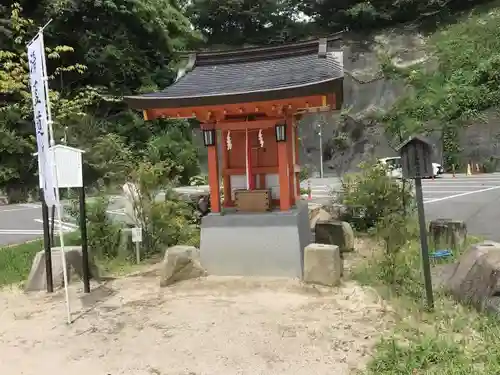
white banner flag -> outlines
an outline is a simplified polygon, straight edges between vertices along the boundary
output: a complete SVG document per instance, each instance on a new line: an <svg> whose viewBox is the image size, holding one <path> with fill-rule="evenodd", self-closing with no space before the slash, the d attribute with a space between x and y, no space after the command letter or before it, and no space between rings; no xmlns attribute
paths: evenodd
<svg viewBox="0 0 500 375"><path fill-rule="evenodd" d="M40 33L28 46L28 58L34 115L34 121L36 134L38 154L39 173L41 177L42 186L46 203L50 207L57 204L57 199L55 194L54 167L52 160L52 154L49 149L49 138L48 117L46 97L44 78L45 74L44 63L45 56L43 48L43 35Z"/></svg>

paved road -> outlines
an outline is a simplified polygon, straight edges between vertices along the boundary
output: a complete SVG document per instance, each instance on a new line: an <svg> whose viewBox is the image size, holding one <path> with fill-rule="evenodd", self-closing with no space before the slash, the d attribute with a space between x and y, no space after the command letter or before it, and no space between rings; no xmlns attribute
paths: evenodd
<svg viewBox="0 0 500 375"><path fill-rule="evenodd" d="M455 178L449 175L445 175L435 180L424 180L423 184L426 219L449 218L464 220L467 224L469 233L500 241L500 173L494 174L467 176L459 175ZM42 236L41 209L38 204L22 204L18 205L0 206L0 245L22 242ZM331 200L330 191L339 189L340 183L339 178L327 178L323 179L311 179L312 200L320 203ZM122 206L118 202L111 205L108 212L118 218L123 217ZM67 232L74 230L75 226L72 222L65 221L62 225L63 230ZM303 182L302 187L307 188L307 182Z"/></svg>
<svg viewBox="0 0 500 375"><path fill-rule="evenodd" d="M427 220L442 218L451 218L466 221L469 233L490 239L500 241L500 173L476 175L470 176L458 175L454 178L450 175L444 175L434 180L423 180L423 193ZM339 190L340 184L339 178L327 178L323 179L311 179L312 200L319 203L323 203L331 199L331 191ZM307 182L303 182L302 187L307 188Z"/></svg>

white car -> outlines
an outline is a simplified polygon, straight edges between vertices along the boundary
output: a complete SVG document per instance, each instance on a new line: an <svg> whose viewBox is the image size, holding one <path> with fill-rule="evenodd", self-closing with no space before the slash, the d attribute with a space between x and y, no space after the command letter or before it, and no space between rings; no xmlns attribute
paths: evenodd
<svg viewBox="0 0 500 375"><path fill-rule="evenodd" d="M389 170L388 175L395 178L402 178L402 174L401 157L388 157L386 158L382 158L377 161L382 164L388 167ZM433 171L433 176L431 177L436 177L444 173L443 167L437 163L432 163Z"/></svg>

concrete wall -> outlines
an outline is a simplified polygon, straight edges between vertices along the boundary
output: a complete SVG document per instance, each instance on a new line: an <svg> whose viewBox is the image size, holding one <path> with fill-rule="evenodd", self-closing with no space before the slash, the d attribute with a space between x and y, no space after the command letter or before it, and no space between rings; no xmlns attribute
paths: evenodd
<svg viewBox="0 0 500 375"><path fill-rule="evenodd" d="M248 213L228 213L224 215L210 214L202 219L200 250L202 264L209 274L225 276L264 276L287 277L302 277L303 267L303 250L311 241L311 233L309 225L307 204L300 202L299 207L288 212Z"/></svg>

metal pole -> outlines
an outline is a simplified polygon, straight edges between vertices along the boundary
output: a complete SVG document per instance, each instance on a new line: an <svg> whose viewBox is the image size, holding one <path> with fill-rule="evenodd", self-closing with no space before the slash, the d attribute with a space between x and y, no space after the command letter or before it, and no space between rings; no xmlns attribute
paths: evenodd
<svg viewBox="0 0 500 375"><path fill-rule="evenodd" d="M52 262L51 255L51 242L49 230L49 212L47 204L45 202L44 196L43 189L40 189L40 198L42 205L42 214L43 230L44 246L45 258L46 280L46 288L48 293L53 293L54 290L53 285Z"/></svg>
<svg viewBox="0 0 500 375"><path fill-rule="evenodd" d="M320 155L320 177L322 178L324 177L323 162L323 155L322 136L322 126L323 125L319 124L319 139L320 145L319 143Z"/></svg>
<svg viewBox="0 0 500 375"><path fill-rule="evenodd" d="M137 241L135 244L136 248L136 256L137 264L141 263L140 262L140 242Z"/></svg>
<svg viewBox="0 0 500 375"><path fill-rule="evenodd" d="M55 206L52 206L51 209L51 213L50 230L50 238L51 244L54 244L54 235L55 217Z"/></svg>
<svg viewBox="0 0 500 375"><path fill-rule="evenodd" d="M422 185L421 178L416 178L415 181L416 193L416 197L419 221L420 233L422 264L424 279L427 302L427 306L429 310L434 310L434 304L432 286L430 267L429 260L429 255L427 237L427 232L425 220L425 214L423 202Z"/></svg>
<svg viewBox="0 0 500 375"><path fill-rule="evenodd" d="M87 236L86 213L85 194L85 190L84 186L79 188L80 229L81 236L82 256L82 267L84 288L84 292L89 294L90 290L90 271L89 267L88 246Z"/></svg>

